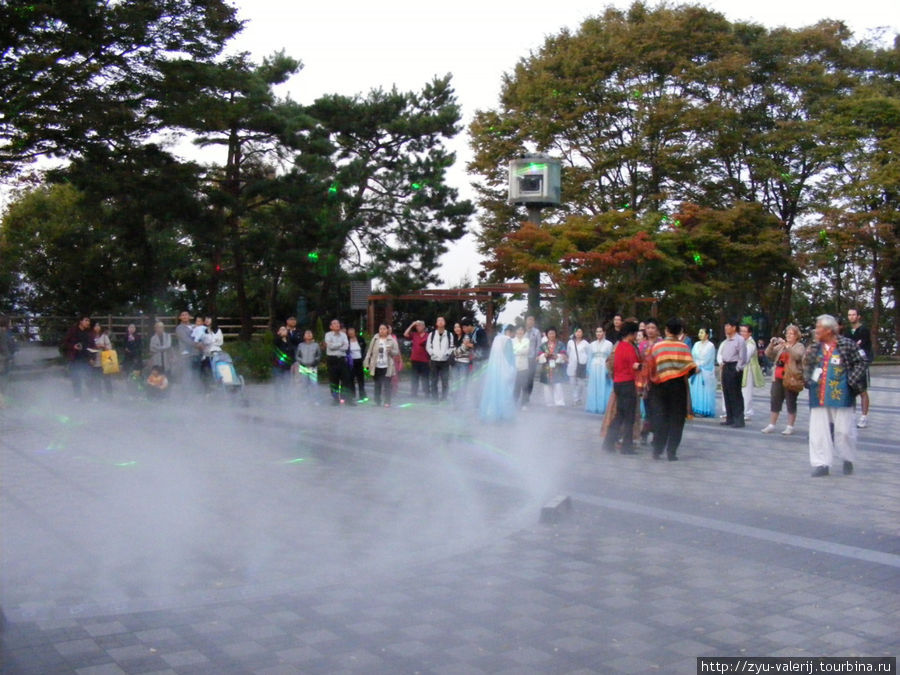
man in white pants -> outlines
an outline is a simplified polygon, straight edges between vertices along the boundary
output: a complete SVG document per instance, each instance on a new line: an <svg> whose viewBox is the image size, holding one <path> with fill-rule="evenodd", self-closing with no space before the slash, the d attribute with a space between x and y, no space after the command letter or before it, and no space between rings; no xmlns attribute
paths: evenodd
<svg viewBox="0 0 900 675"><path fill-rule="evenodd" d="M804 374L810 393L810 415L809 448L813 477L827 476L835 455L843 460L843 473L849 476L853 471L853 463L856 459L856 430L854 410L855 397L866 389L866 362L861 358L854 342L840 335L837 320L831 315L821 315L816 319L815 336L816 340L807 350L804 360Z"/></svg>

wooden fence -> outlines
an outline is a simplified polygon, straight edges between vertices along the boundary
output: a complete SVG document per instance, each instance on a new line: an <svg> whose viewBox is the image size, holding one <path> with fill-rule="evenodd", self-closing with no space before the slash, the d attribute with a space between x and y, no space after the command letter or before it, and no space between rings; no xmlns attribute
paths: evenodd
<svg viewBox="0 0 900 675"><path fill-rule="evenodd" d="M37 341L47 344L59 344L68 330L76 321L75 317L9 315L10 326L17 339L21 341ZM127 332L127 327L132 323L136 325L138 333L148 340L153 333L153 327L157 320L163 322L168 333L172 333L178 323L178 316L162 316L156 317L145 315L132 316L105 315L91 317L98 320L106 329L112 340L123 338ZM235 317L223 317L218 320L218 324L226 339L233 339L238 337L240 330L240 319ZM253 335L261 335L269 332L269 316L253 316Z"/></svg>

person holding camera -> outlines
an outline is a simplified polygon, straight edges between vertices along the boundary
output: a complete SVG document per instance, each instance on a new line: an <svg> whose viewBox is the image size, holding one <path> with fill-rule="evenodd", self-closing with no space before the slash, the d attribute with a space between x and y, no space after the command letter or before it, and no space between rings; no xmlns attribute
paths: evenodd
<svg viewBox="0 0 900 675"><path fill-rule="evenodd" d="M770 423L762 429L762 433L774 433L782 407L786 402L788 423L781 435L793 435L796 418L798 394L804 389L803 370L803 360L805 349L800 340L800 329L791 323L785 330L785 338L773 337L766 349L766 356L774 365L774 373L770 391Z"/></svg>

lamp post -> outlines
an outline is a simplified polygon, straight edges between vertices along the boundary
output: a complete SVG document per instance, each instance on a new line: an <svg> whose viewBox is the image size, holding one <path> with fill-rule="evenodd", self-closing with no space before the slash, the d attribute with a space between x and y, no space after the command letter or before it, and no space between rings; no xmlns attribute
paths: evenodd
<svg viewBox="0 0 900 675"><path fill-rule="evenodd" d="M509 202L514 205L524 205L527 210L527 221L539 227L541 223L541 212L542 208L559 206L561 198L561 161L542 154L526 154L509 162ZM540 317L540 272L528 272L523 275L523 279L528 286L528 313Z"/></svg>

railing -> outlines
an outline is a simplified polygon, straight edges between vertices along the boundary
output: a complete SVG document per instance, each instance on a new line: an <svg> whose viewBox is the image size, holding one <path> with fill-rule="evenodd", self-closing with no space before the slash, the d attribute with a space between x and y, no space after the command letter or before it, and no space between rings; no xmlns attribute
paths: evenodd
<svg viewBox="0 0 900 675"><path fill-rule="evenodd" d="M9 315L10 326L15 336L21 341L38 341L48 344L57 344L61 342L67 331L77 319L73 317L45 316ZM155 322L160 320L166 327L166 332L172 333L178 322L177 316L161 316L157 317L145 315L128 316L114 315L92 316L92 320L99 320L113 340L124 337L130 324L135 324L138 333L148 339L152 335ZM217 322L226 340L238 337L241 325L239 317L222 317ZM269 332L269 316L255 316L251 317L253 324L253 335L261 335Z"/></svg>

